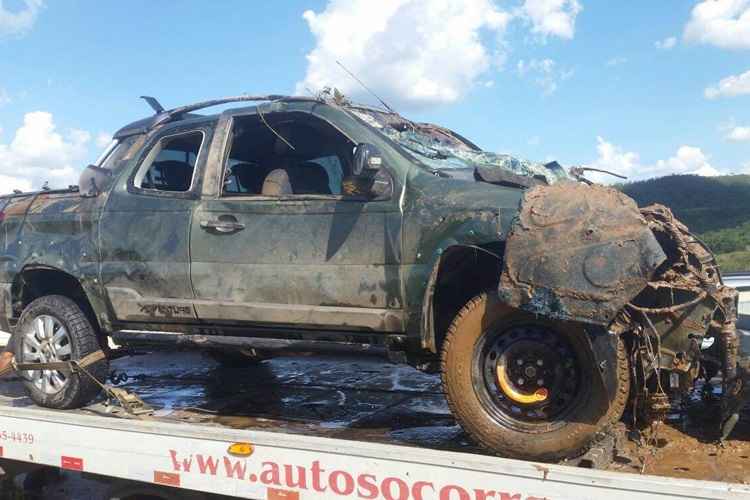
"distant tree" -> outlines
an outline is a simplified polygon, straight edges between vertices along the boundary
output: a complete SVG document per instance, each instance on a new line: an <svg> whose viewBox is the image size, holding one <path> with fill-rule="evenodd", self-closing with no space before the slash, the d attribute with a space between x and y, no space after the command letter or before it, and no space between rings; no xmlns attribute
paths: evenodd
<svg viewBox="0 0 750 500"><path fill-rule="evenodd" d="M703 177L692 175L673 175L660 178L617 185L619 189L632 198L641 206L657 203L670 207L678 218L684 223L716 253L724 271L750 271L750 175L735 175L715 177Z"/></svg>

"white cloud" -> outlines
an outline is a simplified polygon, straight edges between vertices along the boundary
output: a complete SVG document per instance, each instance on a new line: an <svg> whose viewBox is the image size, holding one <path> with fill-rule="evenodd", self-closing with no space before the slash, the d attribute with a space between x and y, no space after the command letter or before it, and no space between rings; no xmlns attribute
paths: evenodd
<svg viewBox="0 0 750 500"><path fill-rule="evenodd" d="M505 38L508 25L515 19L527 23L535 34L573 38L576 15L581 9L577 0L527 0L518 8L511 10L500 9L496 0L390 0L379 2L368 0L329 0L322 12L306 11L303 15L315 39L315 47L306 55L308 63L305 78L296 85L296 94L306 94L308 89L316 93L326 87L335 87L356 100L373 100L362 88L337 65L338 60L385 100L399 107L413 107L456 102L473 88L479 87L492 80L490 70L499 71L503 69L510 48Z"/></svg>
<svg viewBox="0 0 750 500"><path fill-rule="evenodd" d="M730 129L727 134L726 139L737 142L745 142L750 141L750 126L735 126Z"/></svg>
<svg viewBox="0 0 750 500"><path fill-rule="evenodd" d="M750 49L750 0L703 0L692 9L691 17L684 30L684 38L689 41L693 41L729 49Z"/></svg>
<svg viewBox="0 0 750 500"><path fill-rule="evenodd" d="M372 2L368 0L330 0L323 12L306 11L303 16L316 39L317 45L307 56L308 66L305 80L297 84L297 94L303 94L306 88L318 91L327 86L333 86L356 98L364 95L362 88L336 65L337 59L387 101L404 102L418 105L456 102L491 66L494 54L483 42L483 35L503 36L511 15L497 8L491 0L461 0L450 2L431 0L394 0L387 2Z"/></svg>
<svg viewBox="0 0 750 500"><path fill-rule="evenodd" d="M628 181L639 180L675 174L689 174L705 176L714 176L723 174L710 164L710 158L699 148L691 146L681 146L673 156L666 160L660 160L652 164L643 164L638 153L627 151L601 137L597 137L597 159L585 166L609 171L628 177ZM607 184L622 181L614 177L601 173L587 172L586 177L594 181Z"/></svg>
<svg viewBox="0 0 750 500"><path fill-rule="evenodd" d="M681 146L677 151L676 155L667 160L659 160L656 164L654 170L658 176L673 174L692 174L704 176L714 176L722 174L709 163L709 159L700 148L689 146Z"/></svg>
<svg viewBox="0 0 750 500"><path fill-rule="evenodd" d="M34 25L39 11L43 6L43 0L23 0L24 7L16 11L11 11L3 6L3 0L0 0L0 37L9 36L20 36L25 34Z"/></svg>
<svg viewBox="0 0 750 500"><path fill-rule="evenodd" d="M670 50L675 47L677 42L677 38L672 36L673 37L668 37L662 40L657 40L654 44L655 47L660 50Z"/></svg>
<svg viewBox="0 0 750 500"><path fill-rule="evenodd" d="M608 67L612 67L620 65L627 63L628 59L624 57L615 57L610 59L604 64Z"/></svg>
<svg viewBox="0 0 750 500"><path fill-rule="evenodd" d="M88 154L88 146L92 138L88 132L80 130L72 130L64 136L57 131L51 114L46 112L32 112L25 115L23 124L16 132L9 144L0 144L0 194L10 192L14 189L26 190L39 188L48 180L51 187L64 187L77 182L81 167Z"/></svg>
<svg viewBox="0 0 750 500"><path fill-rule="evenodd" d="M32 184L30 180L17 177L8 176L0 174L0 195L13 193L16 190L24 191L28 191L32 190Z"/></svg>
<svg viewBox="0 0 750 500"><path fill-rule="evenodd" d="M573 39L575 32L575 23L577 15L582 11L582 5L576 0L525 0L521 8L522 15L531 23L533 33L538 34L544 37L551 35L566 39Z"/></svg>
<svg viewBox="0 0 750 500"><path fill-rule="evenodd" d="M558 83L567 80L573 76L573 71L559 68L558 64L553 60L548 58L543 60L533 59L528 61L523 60L519 60L517 64L517 71L519 75L523 77L529 75L534 79L534 83L542 89L544 95L548 96L554 93L558 88Z"/></svg>
<svg viewBox="0 0 750 500"><path fill-rule="evenodd" d="M706 88L704 93L706 98L711 99L715 99L721 97L733 97L741 95L750 94L750 70L749 70L739 75L732 75L721 80L718 84Z"/></svg>
<svg viewBox="0 0 750 500"><path fill-rule="evenodd" d="M97 148L101 149L105 148L112 142L113 138L112 134L106 133L101 131L96 138L95 144Z"/></svg>

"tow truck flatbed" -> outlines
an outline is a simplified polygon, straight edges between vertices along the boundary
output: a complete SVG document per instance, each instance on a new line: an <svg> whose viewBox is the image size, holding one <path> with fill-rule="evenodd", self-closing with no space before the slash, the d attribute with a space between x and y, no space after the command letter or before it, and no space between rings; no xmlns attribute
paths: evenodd
<svg viewBox="0 0 750 500"><path fill-rule="evenodd" d="M622 449L607 470L535 463L492 457L474 446L454 422L443 399L438 378L371 358L336 359L323 357L277 358L240 369L224 368L196 353L175 353L128 357L113 362L114 369L129 376L123 387L136 393L157 410L152 417L134 418L116 407L99 402L79 411L53 411L32 406L18 382L0 385L0 453L3 458L189 490L255 499L367 498L464 499L495 498L503 500L609 498L750 498L750 487L738 483L747 476L741 457L750 452L745 442L731 440L726 450L714 446L714 473L705 476L719 481L686 479L698 458L687 451L678 454L672 472L659 467L655 456L646 455L646 471L675 477L634 474L645 467Z"/></svg>

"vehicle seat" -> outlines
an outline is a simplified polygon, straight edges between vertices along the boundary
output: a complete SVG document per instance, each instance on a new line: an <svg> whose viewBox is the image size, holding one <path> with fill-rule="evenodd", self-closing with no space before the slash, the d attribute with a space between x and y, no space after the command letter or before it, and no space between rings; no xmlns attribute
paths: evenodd
<svg viewBox="0 0 750 500"><path fill-rule="evenodd" d="M267 176L261 171L261 167L259 165L250 163L237 163L232 168L232 172L236 177L245 193L250 194L261 194L264 182L264 181Z"/></svg>
<svg viewBox="0 0 750 500"><path fill-rule="evenodd" d="M292 180L292 185L295 194L332 194L330 186L330 181L329 176L324 167L314 162L304 162L293 169Z"/></svg>
<svg viewBox="0 0 750 500"><path fill-rule="evenodd" d="M263 183L261 194L264 196L280 196L293 194L292 186L287 171L283 169L274 169L266 177Z"/></svg>
<svg viewBox="0 0 750 500"><path fill-rule="evenodd" d="M170 160L155 162L154 166L157 168L165 182L165 185L157 185L153 187L160 190L184 192L189 190L191 185L193 174L193 167L188 163L180 161Z"/></svg>

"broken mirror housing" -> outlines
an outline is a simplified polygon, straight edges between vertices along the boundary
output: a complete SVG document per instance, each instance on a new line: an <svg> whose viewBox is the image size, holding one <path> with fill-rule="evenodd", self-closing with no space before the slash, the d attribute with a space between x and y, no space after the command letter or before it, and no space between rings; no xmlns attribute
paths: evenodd
<svg viewBox="0 0 750 500"><path fill-rule="evenodd" d="M358 176L365 174L366 171L377 172L383 167L383 158L379 149L374 145L366 143L360 143L355 149L352 170L353 175Z"/></svg>
<svg viewBox="0 0 750 500"><path fill-rule="evenodd" d="M112 174L110 170L102 168L92 164L86 167L79 178L79 192L82 197L96 197L107 189L112 179Z"/></svg>

